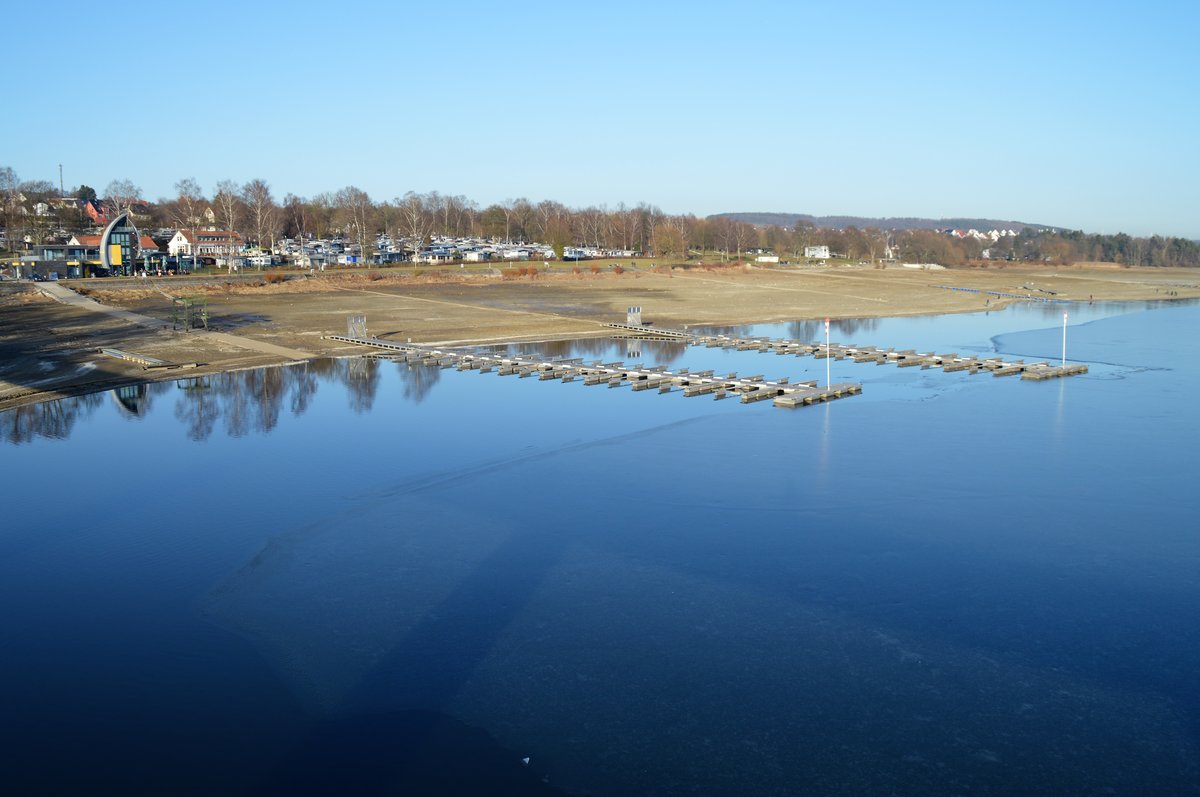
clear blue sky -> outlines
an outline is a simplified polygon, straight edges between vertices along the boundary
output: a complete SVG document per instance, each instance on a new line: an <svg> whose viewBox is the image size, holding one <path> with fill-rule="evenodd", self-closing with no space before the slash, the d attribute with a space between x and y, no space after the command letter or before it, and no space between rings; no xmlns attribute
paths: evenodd
<svg viewBox="0 0 1200 797"><path fill-rule="evenodd" d="M83 182L101 190L114 178L130 178L151 199L171 195L177 179L194 176L208 193L220 179L267 179L276 193L308 196L355 184L380 201L411 190L463 194L483 204L510 198L556 199L572 206L648 202L670 212L774 211L875 216L979 216L1053 224L1099 232L1200 236L1200 48L1195 45L1200 13L1188 2L1014 2L998 4L903 2L792 2L416 3L337 2L59 3L17 1L5 9L5 122L0 128L0 166L11 165L21 178L57 181L60 162L68 188Z"/></svg>

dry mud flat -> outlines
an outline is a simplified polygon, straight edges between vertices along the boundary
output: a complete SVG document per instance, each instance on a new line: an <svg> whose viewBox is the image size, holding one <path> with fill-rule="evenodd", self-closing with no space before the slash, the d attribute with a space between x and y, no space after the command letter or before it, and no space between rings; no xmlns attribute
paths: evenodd
<svg viewBox="0 0 1200 797"><path fill-rule="evenodd" d="M41 295L34 285L4 285L0 297L0 408L146 380L280 363L290 359L252 348L252 343L279 345L313 357L348 354L359 350L322 339L323 334L344 334L348 314L365 314L370 334L400 340L463 345L609 334L604 322L623 321L626 306L642 306L645 319L659 326L724 325L833 317L869 317L977 311L1012 300L942 286L1076 300L1158 300L1200 297L1200 274L1193 270L1100 267L921 270L842 267L771 270L725 268L590 274L565 272L507 279L478 275L414 276L408 271L328 274L315 278L294 277L278 284L196 279L109 282L88 280L66 283L106 306L127 309L150 318L150 324L133 324L86 308L68 307ZM207 298L212 327L230 334L224 337L172 331L170 295L198 295ZM99 347L116 348L174 363L201 363L192 371L146 371L139 365L95 354Z"/></svg>

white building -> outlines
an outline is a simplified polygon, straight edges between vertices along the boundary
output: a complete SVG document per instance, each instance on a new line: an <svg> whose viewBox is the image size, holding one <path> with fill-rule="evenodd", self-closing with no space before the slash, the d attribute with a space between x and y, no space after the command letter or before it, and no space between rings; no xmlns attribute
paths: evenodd
<svg viewBox="0 0 1200 797"><path fill-rule="evenodd" d="M187 255L208 256L227 255L241 250L245 243L237 232L214 230L178 230L168 243L168 252L173 257L183 254Z"/></svg>
<svg viewBox="0 0 1200 797"><path fill-rule="evenodd" d="M830 248L826 245L818 245L816 246L806 246L804 249L804 257L814 259L830 259Z"/></svg>

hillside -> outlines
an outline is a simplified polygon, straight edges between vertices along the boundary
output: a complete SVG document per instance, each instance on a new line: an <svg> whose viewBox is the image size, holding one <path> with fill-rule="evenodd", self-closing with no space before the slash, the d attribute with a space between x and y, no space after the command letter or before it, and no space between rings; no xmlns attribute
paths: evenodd
<svg viewBox="0 0 1200 797"><path fill-rule="evenodd" d="M752 212L717 213L708 218L726 218L759 226L772 225L791 228L799 221L806 221L819 228L843 229L851 226L861 229L869 228L898 230L919 229L975 229L983 231L994 229L1009 229L1019 232L1028 227L1054 230L1063 229L1047 225L1008 220L973 218L948 218L936 219L905 217L878 218L847 216L816 216L794 213Z"/></svg>

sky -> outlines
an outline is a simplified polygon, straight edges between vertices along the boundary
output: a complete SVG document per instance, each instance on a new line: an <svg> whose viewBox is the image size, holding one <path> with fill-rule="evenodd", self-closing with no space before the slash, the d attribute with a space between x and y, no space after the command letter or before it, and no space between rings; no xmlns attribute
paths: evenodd
<svg viewBox="0 0 1200 797"><path fill-rule="evenodd" d="M175 196L174 183L190 176L210 195L218 181L265 179L276 194L308 197L354 184L381 202L411 191L461 194L483 205L517 198L554 199L572 207L652 204L671 214L764 211L863 216L982 217L1067 227L1088 232L1200 236L1200 49L1195 42L1200 5L1186 2L823 2L525 2L325 3L215 0L204 5L130 1L107 8L92 3L16 1L5 9L5 121L0 126L0 167L11 166L22 180L47 179L102 189L115 178L132 180L149 200Z"/></svg>

